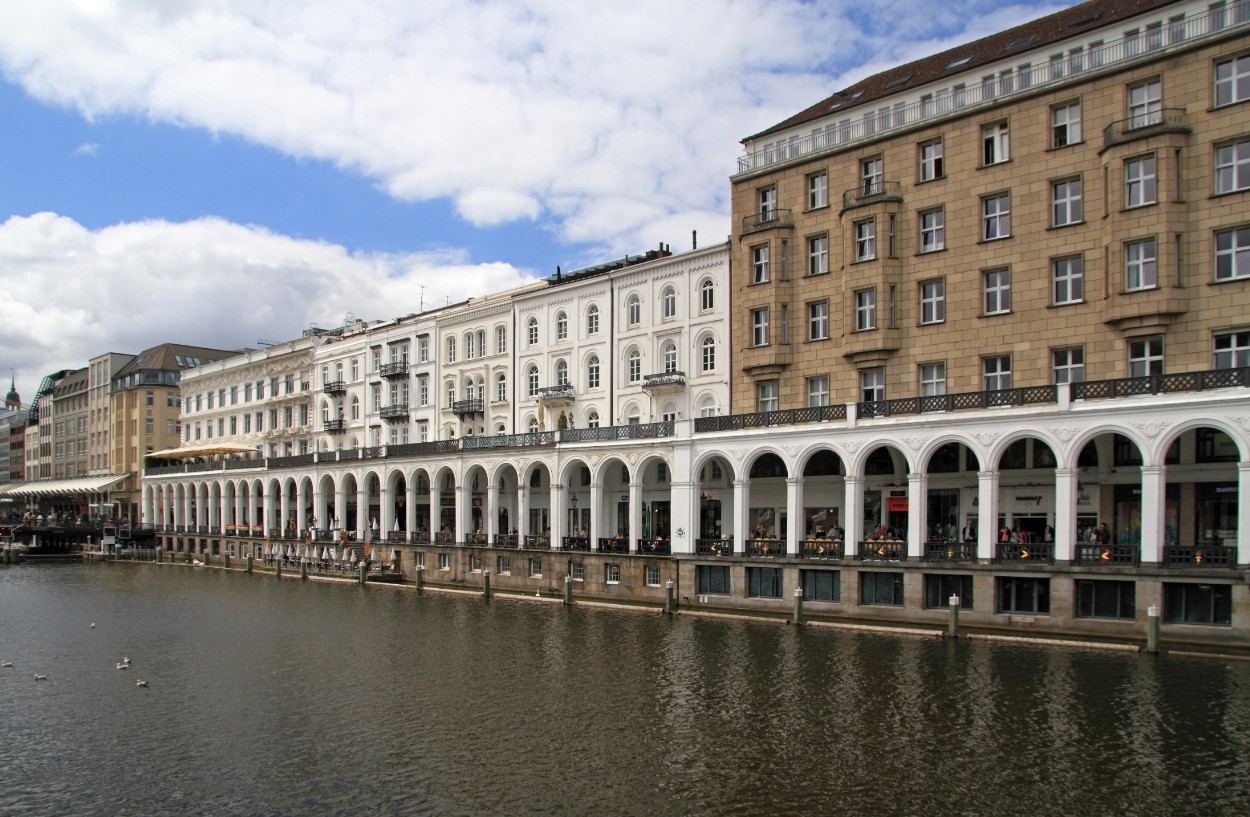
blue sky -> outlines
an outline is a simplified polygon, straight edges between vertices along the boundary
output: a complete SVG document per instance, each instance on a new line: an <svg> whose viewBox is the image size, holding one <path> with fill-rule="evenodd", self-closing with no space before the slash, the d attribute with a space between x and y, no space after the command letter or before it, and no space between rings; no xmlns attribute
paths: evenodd
<svg viewBox="0 0 1250 817"><path fill-rule="evenodd" d="M228 349L296 336L308 324L335 325L348 314L379 319L509 287L533 277L667 244L688 250L693 229L704 246L725 239L729 231L729 181L741 138L776 122L862 76L1045 14L1062 3L886 0L870 4L774 1L765 6L733 0L575 4L557 0L450 2L292 0L281 4L221 0L0 0L0 272L7 296L0 301L0 367L16 369L19 391L29 401L41 376L106 351L136 352L167 340Z"/></svg>

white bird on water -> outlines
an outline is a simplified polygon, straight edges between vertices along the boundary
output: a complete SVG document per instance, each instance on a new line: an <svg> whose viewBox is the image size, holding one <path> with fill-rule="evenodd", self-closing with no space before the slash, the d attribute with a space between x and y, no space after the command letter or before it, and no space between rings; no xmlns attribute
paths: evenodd
<svg viewBox="0 0 1250 817"><path fill-rule="evenodd" d="M39 681L48 680L49 676L46 674L34 674L34 680Z"/></svg>
<svg viewBox="0 0 1250 817"><path fill-rule="evenodd" d="M10 668L14 666L14 663L11 661L4 661L1 666L5 667Z"/></svg>
<svg viewBox="0 0 1250 817"><path fill-rule="evenodd" d="M129 669L129 663L118 663L115 665L117 670L125 670Z"/></svg>
<svg viewBox="0 0 1250 817"><path fill-rule="evenodd" d="M138 679L136 682L136 687L142 687L147 688L149 685L148 681L143 679Z"/></svg>

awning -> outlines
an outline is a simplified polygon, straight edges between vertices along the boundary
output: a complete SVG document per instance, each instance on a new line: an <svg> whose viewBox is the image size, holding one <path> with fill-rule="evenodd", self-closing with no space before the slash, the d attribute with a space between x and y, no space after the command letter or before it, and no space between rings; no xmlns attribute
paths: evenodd
<svg viewBox="0 0 1250 817"><path fill-rule="evenodd" d="M4 496L11 497L59 496L68 496L102 492L105 489L128 478L131 474L119 474L44 481L29 483L23 483L9 487L2 492Z"/></svg>
<svg viewBox="0 0 1250 817"><path fill-rule="evenodd" d="M197 457L226 454L249 454L258 452L260 448L236 443L222 442L221 443L187 446L154 452L144 455L148 457L167 459L186 459Z"/></svg>

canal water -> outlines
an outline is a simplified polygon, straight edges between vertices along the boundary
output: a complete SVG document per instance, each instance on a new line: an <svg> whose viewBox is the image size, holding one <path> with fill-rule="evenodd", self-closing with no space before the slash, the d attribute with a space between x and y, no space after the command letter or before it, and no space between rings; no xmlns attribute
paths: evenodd
<svg viewBox="0 0 1250 817"><path fill-rule="evenodd" d="M317 583L174 566L63 564L0 567L0 657L16 666L0 670L0 815L58 815L876 815L1244 814L1250 799L1250 662L908 637L599 609L345 584Z"/></svg>

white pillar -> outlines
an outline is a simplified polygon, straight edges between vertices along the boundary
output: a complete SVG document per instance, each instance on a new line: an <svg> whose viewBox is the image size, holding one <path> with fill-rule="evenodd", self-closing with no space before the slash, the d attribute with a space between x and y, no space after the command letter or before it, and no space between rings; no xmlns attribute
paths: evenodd
<svg viewBox="0 0 1250 817"><path fill-rule="evenodd" d="M442 531L441 512L441 491L432 479L430 490L430 542L435 541L435 535Z"/></svg>
<svg viewBox="0 0 1250 817"><path fill-rule="evenodd" d="M273 491L273 480L268 479L263 482L262 497L262 525L265 536L270 536L270 531L274 528L273 521L274 500Z"/></svg>
<svg viewBox="0 0 1250 817"><path fill-rule="evenodd" d="M553 476L549 491L549 519L550 535L549 546L553 549L559 550L564 534L564 517L567 512L563 501L563 485L556 480Z"/></svg>
<svg viewBox="0 0 1250 817"><path fill-rule="evenodd" d="M1055 472L1055 490L1054 529L1055 533L1054 550L1055 563L1060 564L1072 561L1076 539L1076 520L1078 471L1074 468L1058 468Z"/></svg>
<svg viewBox="0 0 1250 817"><path fill-rule="evenodd" d="M148 485L144 485L142 493L142 502L141 519L143 522L156 524L154 516L153 505L153 494L155 490L154 486Z"/></svg>
<svg viewBox="0 0 1250 817"><path fill-rule="evenodd" d="M1166 502L1166 466L1158 465L1143 465L1141 469L1142 474L1141 491L1141 548L1140 557L1142 564L1158 564L1162 561Z"/></svg>
<svg viewBox="0 0 1250 817"><path fill-rule="evenodd" d="M513 527L517 530L519 539L518 545L523 544L525 535L528 535L528 509L526 500L527 492L527 487L522 479L518 482L517 493L515 518Z"/></svg>
<svg viewBox="0 0 1250 817"><path fill-rule="evenodd" d="M337 520L341 528L346 521L347 502L346 485L345 479L340 478L335 485L334 507L333 511L332 520Z"/></svg>
<svg viewBox="0 0 1250 817"><path fill-rule="evenodd" d="M989 561L993 559L995 552L997 537L998 493L999 484L997 470L978 471L978 532L977 557L979 561Z"/></svg>
<svg viewBox="0 0 1250 817"><path fill-rule="evenodd" d="M357 541L364 541L369 524L369 509L367 488L364 480L358 479L357 484L356 500L357 508L356 535Z"/></svg>
<svg viewBox="0 0 1250 817"><path fill-rule="evenodd" d="M383 541L389 536L394 524L394 508L393 489L387 485L381 485L380 490L380 497L378 538Z"/></svg>
<svg viewBox="0 0 1250 817"><path fill-rule="evenodd" d="M309 521L308 514L308 505L309 499L305 481L297 476L296 487L296 524L297 532L301 532L307 529Z"/></svg>
<svg viewBox="0 0 1250 817"><path fill-rule="evenodd" d="M1237 563L1243 565L1250 564L1250 463L1243 462L1238 464L1238 508Z"/></svg>
<svg viewBox="0 0 1250 817"><path fill-rule="evenodd" d="M224 535L227 522L229 515L229 508L227 504L227 483L219 484L220 498L219 496L220 514L218 532Z"/></svg>
<svg viewBox="0 0 1250 817"><path fill-rule="evenodd" d="M285 483L279 483L279 527L284 531L288 529L289 522L292 518L292 512L289 492L286 488ZM298 532L299 524L295 523L295 531Z"/></svg>
<svg viewBox="0 0 1250 817"><path fill-rule="evenodd" d="M670 480L670 489L671 527L669 539L673 554L689 554L694 552L694 540L697 535L697 512L693 507L693 498L699 494L689 480L682 481Z"/></svg>
<svg viewBox="0 0 1250 817"><path fill-rule="evenodd" d="M796 555L799 550L798 543L801 537L803 479L800 477L787 477L786 481L787 495L787 530L780 533L786 538L783 544L784 552L788 555Z"/></svg>
<svg viewBox="0 0 1250 817"><path fill-rule="evenodd" d="M489 543L494 543L496 537L500 532L498 528L498 515L500 507L500 491L496 480L490 479L487 486L486 501L487 506L482 510L485 523L484 530Z"/></svg>
<svg viewBox="0 0 1250 817"><path fill-rule="evenodd" d="M589 530L591 549L597 551L599 547L599 539L603 536L602 529L602 510L603 494L601 484L596 480L592 479L589 488L590 525Z"/></svg>
<svg viewBox="0 0 1250 817"><path fill-rule="evenodd" d="M733 538L735 552L740 555L745 553L746 542L752 534L749 528L749 479L736 479L733 484L734 504L732 517L734 522L729 532Z"/></svg>
<svg viewBox="0 0 1250 817"><path fill-rule="evenodd" d="M417 496L416 481L410 474L405 478L405 493L406 497L405 510L405 531L408 542L413 542L412 535L416 529L416 500Z"/></svg>
<svg viewBox="0 0 1250 817"><path fill-rule="evenodd" d="M642 487L640 474L635 475L631 474L631 481L629 485L629 529L631 533L629 545L629 552L638 552L637 541L643 537L642 522L642 502L641 497Z"/></svg>
<svg viewBox="0 0 1250 817"><path fill-rule="evenodd" d="M922 473L908 473L908 511L907 556L908 560L919 560L923 554L927 535L927 488L928 474Z"/></svg>
<svg viewBox="0 0 1250 817"><path fill-rule="evenodd" d="M455 502L455 517L456 523L455 538L456 542L466 542L469 534L475 532L472 525L472 492L466 478L457 482L454 492Z"/></svg>
<svg viewBox="0 0 1250 817"><path fill-rule="evenodd" d="M863 516L865 481L863 476L857 475L847 475L844 480L844 556L850 557L858 554L859 544L863 539L864 522Z"/></svg>

